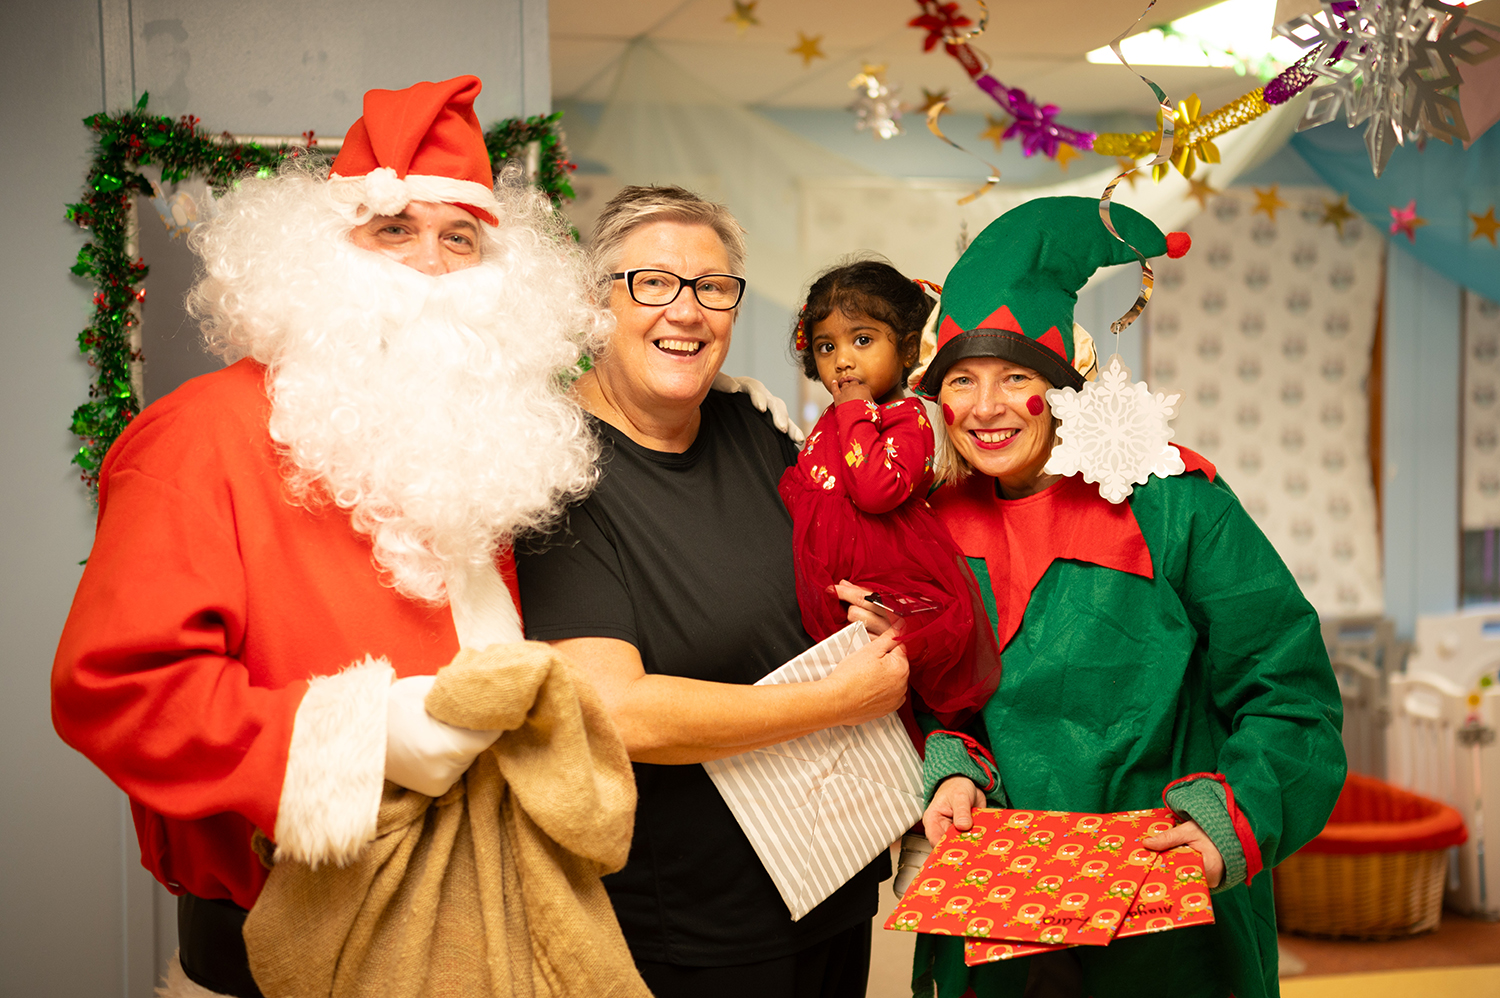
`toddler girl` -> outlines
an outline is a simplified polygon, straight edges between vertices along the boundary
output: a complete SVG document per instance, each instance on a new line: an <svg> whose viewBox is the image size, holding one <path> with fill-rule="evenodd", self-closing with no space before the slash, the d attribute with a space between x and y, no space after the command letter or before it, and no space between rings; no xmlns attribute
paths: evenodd
<svg viewBox="0 0 1500 998"><path fill-rule="evenodd" d="M902 639L910 664L911 707L935 715L945 728L959 725L987 702L999 683L999 658L974 578L957 548L925 501L933 481L934 437L921 401L902 397L902 384L917 362L920 332L934 304L921 287L884 262L860 261L827 270L813 284L800 314L794 342L807 378L821 380L834 399L809 436L795 466L785 472L778 489L792 517L797 591L804 627L816 641L846 626L846 611L831 587L843 579L873 590L872 600L903 617ZM907 708L901 716L920 751L921 734Z"/></svg>

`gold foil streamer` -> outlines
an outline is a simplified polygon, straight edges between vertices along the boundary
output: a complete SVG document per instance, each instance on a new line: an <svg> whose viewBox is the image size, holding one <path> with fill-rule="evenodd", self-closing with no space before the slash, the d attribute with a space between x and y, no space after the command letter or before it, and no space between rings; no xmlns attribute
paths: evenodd
<svg viewBox="0 0 1500 998"><path fill-rule="evenodd" d="M1271 105L1267 103L1264 97L1264 88L1260 87L1230 102L1203 119L1198 130L1205 138L1213 138L1253 121L1271 110Z"/></svg>
<svg viewBox="0 0 1500 998"><path fill-rule="evenodd" d="M1171 161L1186 176L1191 176L1191 168L1184 170L1182 164L1199 160L1210 163L1217 162L1217 151L1211 140L1260 117L1272 109L1264 97L1264 88L1258 88L1228 103L1209 115L1198 118L1196 109L1189 116L1183 102L1173 114L1174 125L1180 137L1172 150ZM1100 133L1095 140L1092 150L1101 155L1138 159L1151 153L1161 143L1162 135L1160 129L1147 132L1129 133ZM1160 163L1153 171L1156 180L1161 180ZM1213 158L1205 154L1206 149L1212 149ZM1192 157L1186 155L1191 149Z"/></svg>
<svg viewBox="0 0 1500 998"><path fill-rule="evenodd" d="M1137 300L1125 314L1111 324L1111 330L1117 337L1137 319L1149 302L1154 286L1154 273L1146 257L1139 249L1119 235L1110 218L1110 205L1116 186L1130 171L1124 171L1109 183L1100 198L1099 209L1101 220L1111 235L1126 245L1137 256L1142 271ZM1124 58L1120 48L1121 42L1155 5L1156 0L1151 0L1136 20L1111 42L1110 47L1122 65L1134 72L1150 88L1157 99L1161 114L1161 130L1155 157L1146 165L1154 169L1160 164L1168 162L1175 133L1175 115L1166 94L1156 83L1134 70Z"/></svg>
<svg viewBox="0 0 1500 998"><path fill-rule="evenodd" d="M1160 130L1153 130L1148 132L1130 133L1101 133L1097 135L1092 148L1094 152L1106 156L1136 160L1151 154L1160 142Z"/></svg>
<svg viewBox="0 0 1500 998"><path fill-rule="evenodd" d="M990 190L1000 182L999 169L947 137L938 125L938 118L946 110L947 100L935 102L926 112L927 125L931 133L950 146L974 158L987 166L990 172L983 185L973 192L957 200L956 205L964 205L972 202Z"/></svg>

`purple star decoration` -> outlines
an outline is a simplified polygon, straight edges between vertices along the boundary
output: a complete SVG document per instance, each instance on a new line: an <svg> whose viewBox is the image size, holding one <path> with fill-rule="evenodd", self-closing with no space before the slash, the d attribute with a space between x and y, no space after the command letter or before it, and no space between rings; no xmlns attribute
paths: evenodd
<svg viewBox="0 0 1500 998"><path fill-rule="evenodd" d="M1060 144L1065 143L1085 152L1092 149L1096 133L1077 130L1055 123L1058 107L1050 104L1038 106L1020 88L1009 88L985 72L975 79L975 83L1014 118L1003 135L1004 139L1019 137L1024 155L1029 157L1039 152L1050 158L1055 158Z"/></svg>

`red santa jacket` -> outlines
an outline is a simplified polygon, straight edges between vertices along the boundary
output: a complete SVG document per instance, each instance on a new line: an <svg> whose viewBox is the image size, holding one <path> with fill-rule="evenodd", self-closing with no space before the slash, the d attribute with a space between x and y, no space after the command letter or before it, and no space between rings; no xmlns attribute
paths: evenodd
<svg viewBox="0 0 1500 998"><path fill-rule="evenodd" d="M449 661L460 646L450 610L416 603L380 583L368 539L354 530L345 511L293 505L270 437L264 367L247 360L190 382L145 410L112 447L101 472L97 536L61 638L53 670L53 719L62 738L97 764L131 799L144 865L170 889L252 905L267 875L250 842L257 828L295 858L324 861L351 855L372 834L384 762L384 691L392 676L430 674Z"/></svg>

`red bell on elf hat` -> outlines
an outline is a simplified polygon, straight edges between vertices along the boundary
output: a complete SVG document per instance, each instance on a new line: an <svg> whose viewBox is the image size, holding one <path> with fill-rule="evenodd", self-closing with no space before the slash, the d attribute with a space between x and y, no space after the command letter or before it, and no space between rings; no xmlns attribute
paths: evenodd
<svg viewBox="0 0 1500 998"><path fill-rule="evenodd" d="M397 215L412 201L456 204L490 225L498 224L499 203L494 193L490 158L473 105L483 86L478 78L468 75L437 83L421 82L402 90L370 90L364 96L362 117L353 124L331 169L330 188L338 202L350 210L351 221L358 226L376 215Z"/></svg>

